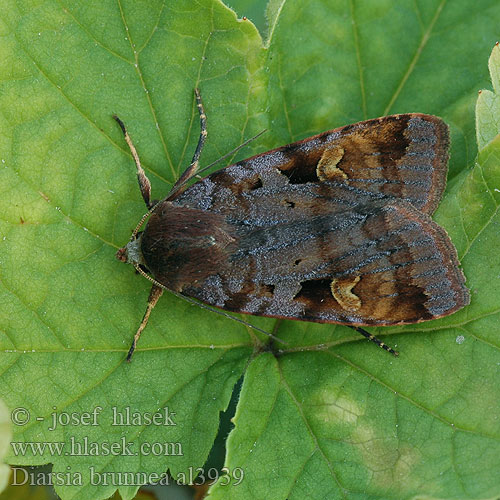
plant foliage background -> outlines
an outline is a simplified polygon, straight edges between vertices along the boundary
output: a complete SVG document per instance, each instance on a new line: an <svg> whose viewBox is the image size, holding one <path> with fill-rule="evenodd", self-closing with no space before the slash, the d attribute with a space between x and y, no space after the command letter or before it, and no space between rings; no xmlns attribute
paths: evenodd
<svg viewBox="0 0 500 500"><path fill-rule="evenodd" d="M180 442L183 456L58 456L53 453L7 457L14 464L54 463L52 470L83 474L83 486L57 485L56 490L63 499L107 498L117 487L89 485L89 466L100 472L163 472L168 468L174 477L204 463L237 379L245 376L232 431L228 439L226 467L244 469L244 481L237 486L216 485L208 498L411 498L417 495L454 499L499 496L499 420L500 228L499 48L494 49L488 74L487 58L499 36L500 6L496 0L431 0L269 1L267 35L264 40L250 21L240 19L219 0L139 1L4 0L0 17L0 345L0 396L10 408L26 407L31 421L13 429L15 442L69 442L73 439L114 442L126 439L137 452L141 443ZM153 196L161 197L190 160L200 130L193 100L193 87L200 87L208 116L209 137L202 161L207 164L266 127L269 131L239 155L246 156L341 125L391 113L418 111L443 116L453 134L449 186L435 219L446 228L457 247L472 295L471 306L448 318L419 325L376 331L402 353L397 361L342 326L282 322L276 333L290 345L279 359L259 348L268 340L237 324L166 295L155 309L131 365L123 361L145 307L149 284L113 258L144 212L131 157L111 114L117 113L127 125L153 185ZM175 415L175 426L111 426L111 407L153 412L167 406ZM65 426L49 432L51 412L91 412L97 405L103 408L98 426ZM245 318L271 331L275 326L273 319ZM125 500L133 497L138 487L121 485L119 490ZM481 94L477 108L477 140L473 116L478 89L492 89Z"/></svg>

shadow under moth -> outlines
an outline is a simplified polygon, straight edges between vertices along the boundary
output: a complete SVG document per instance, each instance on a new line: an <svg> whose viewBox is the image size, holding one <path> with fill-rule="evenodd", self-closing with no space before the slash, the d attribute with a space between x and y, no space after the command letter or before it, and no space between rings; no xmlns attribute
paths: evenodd
<svg viewBox="0 0 500 500"><path fill-rule="evenodd" d="M187 187L187 183L199 170L199 159L206 137L206 119L200 96L197 89L195 95L201 122L201 135L192 162L162 201L150 200L151 187L123 122L116 116L135 161L140 189L148 210L133 233L130 242L117 252L117 259L130 263L153 283L146 311L128 354L130 359L151 312L164 289L227 311L279 318L348 325L393 354L397 353L361 327L410 324L442 317L453 313L469 303L470 298L454 247L446 232L429 217L437 208L446 184L449 138L448 126L438 117L416 113L387 116L341 127L255 156L219 170ZM143 231L138 231L148 216L148 221Z"/></svg>

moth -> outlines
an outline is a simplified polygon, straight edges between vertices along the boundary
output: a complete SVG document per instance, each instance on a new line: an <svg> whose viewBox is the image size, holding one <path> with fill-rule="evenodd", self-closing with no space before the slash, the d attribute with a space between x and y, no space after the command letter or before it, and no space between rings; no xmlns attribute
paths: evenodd
<svg viewBox="0 0 500 500"><path fill-rule="evenodd" d="M187 187L187 183L199 172L199 158L207 136L206 118L199 92L194 90L200 117L201 135L192 161L162 201L152 201L150 183L141 165L138 154L122 121L115 116L135 161L140 190L148 211L134 231L128 244L116 252L118 260L130 263L153 283L144 316L128 353L130 359L152 310L165 289L227 311L279 318L348 325L393 354L397 353L361 327L412 324L452 314L469 303L470 297L454 246L445 230L430 218L437 207L446 184L449 143L448 127L439 117L417 113L392 115L341 127L252 157L221 169ZM145 230L138 230L149 216Z"/></svg>

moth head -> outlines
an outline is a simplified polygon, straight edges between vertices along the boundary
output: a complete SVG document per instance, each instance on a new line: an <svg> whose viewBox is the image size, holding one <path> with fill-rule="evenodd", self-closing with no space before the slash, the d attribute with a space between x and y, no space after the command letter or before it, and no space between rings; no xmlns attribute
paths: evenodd
<svg viewBox="0 0 500 500"><path fill-rule="evenodd" d="M120 261L132 264L137 270L139 266L146 267L141 249L142 231L139 230L146 220L161 203L161 201L155 203L141 219L134 230L129 242L126 246L119 249L116 254L116 258Z"/></svg>
<svg viewBox="0 0 500 500"><path fill-rule="evenodd" d="M140 265L145 266L143 255L141 250L141 246L142 232L140 234L134 235L129 243L125 246L119 249L116 254L116 258L120 261L132 264L135 267Z"/></svg>

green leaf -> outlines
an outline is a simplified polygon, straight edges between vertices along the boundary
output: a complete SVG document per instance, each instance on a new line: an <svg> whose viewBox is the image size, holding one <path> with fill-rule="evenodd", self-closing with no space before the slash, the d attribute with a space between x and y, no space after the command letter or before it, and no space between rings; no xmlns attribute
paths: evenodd
<svg viewBox="0 0 500 500"><path fill-rule="evenodd" d="M498 41L491 54L488 65L494 92L487 90L482 90L478 98L476 106L476 130L478 146L480 150L499 134L500 126L500 46Z"/></svg>
<svg viewBox="0 0 500 500"><path fill-rule="evenodd" d="M9 413L7 408L2 400L0 400L0 493L6 488L10 474L10 470L9 466L3 463L8 451L10 442L12 438L12 432Z"/></svg>
<svg viewBox="0 0 500 500"><path fill-rule="evenodd" d="M500 245L499 223L500 186L500 136L481 152L476 165L453 195L449 195L441 206L438 219L453 231L454 240L465 242L459 247L472 295L472 305L451 318L403 329L408 334L390 337L403 353L398 360L375 359L367 346L337 346L323 350L331 345L316 346L275 359L268 354L253 361L246 372L233 432L229 436L226 466L231 471L251 471L251 477L236 487L216 485L210 499L283 498L413 498L419 495L452 499L497 497L500 487L497 471L500 465L498 440L499 382L499 326L500 269L490 250Z"/></svg>
<svg viewBox="0 0 500 500"><path fill-rule="evenodd" d="M498 475L498 381L499 265L495 250L498 246L499 144L490 128L472 171L477 152L473 114L476 91L489 85L486 61L498 34L500 6L495 0L465 1L297 2L271 1L268 8L269 36L265 43L251 22L241 20L218 0L66 2L61 0L5 0L0 17L0 180L4 194L0 200L0 395L10 408L26 407L31 420L15 428L14 441L29 448L10 448L9 462L22 465L53 463L53 471L81 475L81 484L55 484L62 499L107 498L118 488L123 498L132 499L139 485L169 469L174 478L185 478L204 463L217 432L219 412L227 407L236 380L245 376L232 433L229 438L226 461L234 485L244 475L239 486L213 486L212 498L410 498L418 495L452 499L493 497L500 494ZM192 89L200 87L208 118L208 142L201 158L206 165L264 128L269 131L237 156L242 157L348 123L389 113L417 111L440 115L450 124L453 142L449 188L436 217L456 243L472 295L471 306L448 318L402 328L377 329L377 335L392 334L388 342L402 354L396 361L345 327L288 322L276 325L278 336L290 343L279 358L263 352L263 337L232 321L194 307L166 293L153 312L131 365L123 360L143 313L150 284L113 258L145 211L136 181L133 162L112 113L125 121L158 198L162 197L189 162L200 132ZM170 425L112 425L113 410L135 412L170 411ZM101 445L94 457L75 453L85 438ZM45 443L64 443L64 452L28 447ZM250 322L272 331L274 320L246 317ZM52 430L52 414L75 419ZM103 443L123 444L116 455L105 452ZM96 425L85 424L96 410Z"/></svg>

